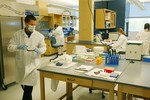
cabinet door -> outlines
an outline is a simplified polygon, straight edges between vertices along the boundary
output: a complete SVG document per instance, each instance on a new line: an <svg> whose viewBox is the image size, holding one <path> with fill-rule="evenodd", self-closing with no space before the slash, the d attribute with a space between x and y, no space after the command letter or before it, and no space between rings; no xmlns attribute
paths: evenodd
<svg viewBox="0 0 150 100"><path fill-rule="evenodd" d="M99 29L104 29L105 27L105 23L104 25L105 21L105 11L102 9L96 9L96 28Z"/></svg>
<svg viewBox="0 0 150 100"><path fill-rule="evenodd" d="M115 28L116 26L116 13L114 11L107 9L96 9L96 29L106 29Z"/></svg>
<svg viewBox="0 0 150 100"><path fill-rule="evenodd" d="M51 45L51 43L49 39L45 39L46 47L46 53L45 51L44 55L47 56L57 53L57 48L53 48Z"/></svg>
<svg viewBox="0 0 150 100"><path fill-rule="evenodd" d="M116 14L117 13L113 12L111 14L111 23L110 27L113 28L117 27L116 26Z"/></svg>

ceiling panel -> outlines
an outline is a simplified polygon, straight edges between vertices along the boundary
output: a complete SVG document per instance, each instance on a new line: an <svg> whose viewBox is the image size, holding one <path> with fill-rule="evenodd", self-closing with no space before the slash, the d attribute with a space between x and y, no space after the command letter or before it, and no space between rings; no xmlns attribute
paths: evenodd
<svg viewBox="0 0 150 100"><path fill-rule="evenodd" d="M48 4L53 4L62 5L68 7L77 7L78 5L78 0L47 0Z"/></svg>

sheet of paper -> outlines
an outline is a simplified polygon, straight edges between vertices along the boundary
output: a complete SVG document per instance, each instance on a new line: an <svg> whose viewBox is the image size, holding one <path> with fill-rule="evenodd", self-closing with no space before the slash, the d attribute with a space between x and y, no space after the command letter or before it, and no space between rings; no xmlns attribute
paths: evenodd
<svg viewBox="0 0 150 100"><path fill-rule="evenodd" d="M61 66L56 66L56 63L52 63L48 64L48 66L61 68L68 68L78 63L76 62L72 62Z"/></svg>
<svg viewBox="0 0 150 100"><path fill-rule="evenodd" d="M94 66L82 65L78 67L74 70L81 71L88 71L92 69L93 67L94 69Z"/></svg>
<svg viewBox="0 0 150 100"><path fill-rule="evenodd" d="M104 70L105 69L98 68L94 68L94 69L84 74L90 75L88 76L93 76L98 77L107 78L109 75L109 73L105 73Z"/></svg>
<svg viewBox="0 0 150 100"><path fill-rule="evenodd" d="M98 77L103 78L110 80L115 80L117 78L111 77L110 78L110 73L108 73L104 72L104 69L98 68L94 68L94 69L84 74L86 74L90 76ZM120 75L122 73L118 71L114 71L114 73L116 73Z"/></svg>

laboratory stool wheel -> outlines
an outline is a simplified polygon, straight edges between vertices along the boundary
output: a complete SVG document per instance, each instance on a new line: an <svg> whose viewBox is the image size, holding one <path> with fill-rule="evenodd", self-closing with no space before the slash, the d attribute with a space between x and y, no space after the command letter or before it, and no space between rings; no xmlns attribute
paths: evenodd
<svg viewBox="0 0 150 100"><path fill-rule="evenodd" d="M2 84L2 88L3 90L7 90L7 85Z"/></svg>
<svg viewBox="0 0 150 100"><path fill-rule="evenodd" d="M104 99L105 98L104 91L102 91L102 99ZM95 90L90 88L89 89L89 93L92 93L92 90Z"/></svg>

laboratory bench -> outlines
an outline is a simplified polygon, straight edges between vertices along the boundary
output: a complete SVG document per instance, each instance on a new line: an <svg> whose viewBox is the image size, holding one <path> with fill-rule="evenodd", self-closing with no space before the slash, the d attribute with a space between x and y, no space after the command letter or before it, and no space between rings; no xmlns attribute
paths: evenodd
<svg viewBox="0 0 150 100"><path fill-rule="evenodd" d="M117 78L113 80L105 79L107 78L97 77L90 76L84 73L87 73L85 72L81 72L75 71L76 68L82 65L86 65L88 66L90 65L95 67L93 68L102 68L102 69L106 67L104 63L99 65L94 65L91 63L84 63L80 62L68 68L61 68L50 65L44 66L38 69L38 70L40 73L40 80L41 96L41 100L45 100L45 78L56 79L54 80L65 81L66 83L66 92L67 100L70 100L70 98L73 98L73 83L78 84L80 86L91 88L103 90L105 90L109 91L109 100L114 100L114 89L116 85L115 81L116 81ZM113 68L117 71L123 72L125 70L129 63L129 61L123 60L121 60L118 66L114 66Z"/></svg>
<svg viewBox="0 0 150 100"><path fill-rule="evenodd" d="M64 44L66 44L66 48L67 52L66 50L67 54L72 54L73 52L74 47L78 45L82 45L87 47L85 48L89 48L92 49L93 52L93 47L98 46L104 47L105 52L107 49L107 45L105 45L99 42L90 42L92 43L82 42L73 41L69 41Z"/></svg>
<svg viewBox="0 0 150 100"><path fill-rule="evenodd" d="M149 78L150 72L150 63L148 62L138 61L134 61L134 63L130 63L126 69L116 81L116 82L118 85L118 100L125 100L126 98L125 94L129 94L142 97L149 98L150 98L150 76Z"/></svg>
<svg viewBox="0 0 150 100"><path fill-rule="evenodd" d="M75 39L75 34L71 35L69 35L65 36L65 40L66 38L65 42L72 41L76 40Z"/></svg>
<svg viewBox="0 0 150 100"><path fill-rule="evenodd" d="M117 84L118 84L117 93L118 93L117 96L118 100L126 100L126 94L144 98L150 98L150 80L149 76L150 66L149 68L150 62L136 61L131 62L130 60L125 60L125 59L119 61L119 65L117 66L109 66L115 68L116 71L120 71L122 72L119 77L114 80L110 80L103 78L98 77L90 76L84 73L81 73L74 70L81 65L93 65L95 69L96 68L103 68L108 67L107 65L106 67L103 61L103 64L98 65L94 65L90 63L80 62L68 68L61 68L47 65L40 68L38 70L40 73L40 80L41 96L41 100L45 100L45 78L49 78L67 82L66 83L66 92L67 100L68 100L71 98L73 98L73 83L77 84L80 86L97 89L110 91L109 92L109 100L114 100L114 95L115 91L114 89Z"/></svg>

